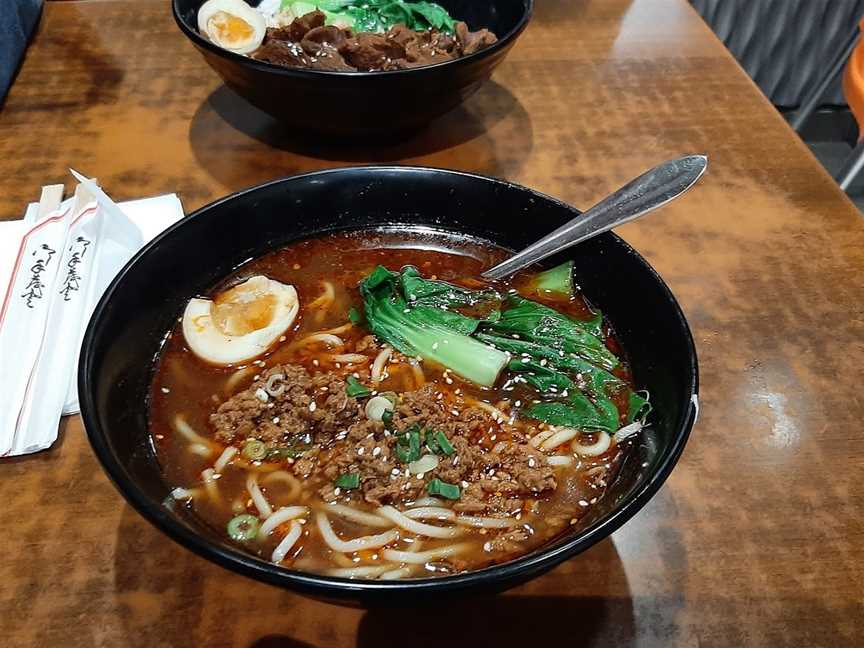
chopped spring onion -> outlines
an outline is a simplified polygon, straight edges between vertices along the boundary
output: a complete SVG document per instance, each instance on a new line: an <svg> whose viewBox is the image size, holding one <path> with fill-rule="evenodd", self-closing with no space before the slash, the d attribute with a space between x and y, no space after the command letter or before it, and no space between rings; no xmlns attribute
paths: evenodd
<svg viewBox="0 0 864 648"><path fill-rule="evenodd" d="M461 496L461 492L459 486L442 481L436 478L428 482L427 491L431 496L440 496L452 500L458 500Z"/></svg>
<svg viewBox="0 0 864 648"><path fill-rule="evenodd" d="M394 408L398 401L398 395L392 391L384 392L378 394L382 397L390 401L393 404Z"/></svg>
<svg viewBox="0 0 864 648"><path fill-rule="evenodd" d="M362 321L362 317L359 311L355 307L351 307L348 312L348 318L351 323L357 325Z"/></svg>
<svg viewBox="0 0 864 648"><path fill-rule="evenodd" d="M348 376L346 381L347 385L346 390L346 394L350 397L366 397L371 395L371 390L367 387L359 382L359 380L353 376Z"/></svg>
<svg viewBox="0 0 864 648"><path fill-rule="evenodd" d="M269 461L283 461L289 458L294 459L298 458L301 456L311 448L311 445L299 443L289 446L280 446L269 449L266 455L266 459Z"/></svg>
<svg viewBox="0 0 864 648"><path fill-rule="evenodd" d="M265 459L269 453L265 443L258 439L248 439L244 445L241 453L243 457L251 461L259 461Z"/></svg>
<svg viewBox="0 0 864 648"><path fill-rule="evenodd" d="M259 529L259 522L258 518L250 514L241 514L231 519L227 525L227 531L230 538L236 541L243 542L252 540L257 536Z"/></svg>
<svg viewBox="0 0 864 648"><path fill-rule="evenodd" d="M360 486L360 477L359 473L347 473L339 476L334 483L336 487L347 490L355 489Z"/></svg>
<svg viewBox="0 0 864 648"><path fill-rule="evenodd" d="M389 399L382 396L374 396L367 401L364 411L369 420L380 421L384 421L385 427L389 429L392 422L393 410L394 406Z"/></svg>
<svg viewBox="0 0 864 648"><path fill-rule="evenodd" d="M438 430L434 432L434 436L437 446L444 455L449 456L453 455L456 451L454 447L446 436L442 431Z"/></svg>
<svg viewBox="0 0 864 648"><path fill-rule="evenodd" d="M420 458L421 454L420 427L416 423L399 435L395 448L395 455L400 462L407 463L414 462Z"/></svg>

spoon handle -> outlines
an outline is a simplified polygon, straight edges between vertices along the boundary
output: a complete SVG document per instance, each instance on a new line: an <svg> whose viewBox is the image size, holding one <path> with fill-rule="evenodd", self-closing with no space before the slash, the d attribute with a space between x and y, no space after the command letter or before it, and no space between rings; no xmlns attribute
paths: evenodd
<svg viewBox="0 0 864 648"><path fill-rule="evenodd" d="M574 245L636 219L676 198L688 190L701 176L707 168L708 157L701 155L690 155L658 165L630 182L566 224L510 258L482 273L482 277L489 279L501 279Z"/></svg>

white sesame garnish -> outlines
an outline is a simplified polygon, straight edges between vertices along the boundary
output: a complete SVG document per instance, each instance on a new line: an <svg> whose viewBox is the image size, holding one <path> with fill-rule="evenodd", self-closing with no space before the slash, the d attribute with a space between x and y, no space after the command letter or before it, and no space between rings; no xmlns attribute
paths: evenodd
<svg viewBox="0 0 864 648"><path fill-rule="evenodd" d="M453 409L452 411L451 409L451 414L455 416L459 416L460 413L459 412L457 409Z"/></svg>
<svg viewBox="0 0 864 648"><path fill-rule="evenodd" d="M267 402L269 398L268 394L264 389L258 388L253 395L262 402Z"/></svg>
<svg viewBox="0 0 864 648"><path fill-rule="evenodd" d="M166 394L170 392L170 389L165 387L162 387L161 389L162 393L164 393Z"/></svg>
<svg viewBox="0 0 864 648"><path fill-rule="evenodd" d="M585 507L589 506L589 504L587 501L583 500L579 500L578 503L580 506Z"/></svg>
<svg viewBox="0 0 864 648"><path fill-rule="evenodd" d="M279 339L279 342L283 342L287 340L286 336L282 335Z"/></svg>
<svg viewBox="0 0 864 648"><path fill-rule="evenodd" d="M461 486L464 488L468 488L470 483L464 480L462 481L461 482Z"/></svg>
<svg viewBox="0 0 864 648"><path fill-rule="evenodd" d="M373 448L372 455L373 457L377 457L381 452L381 448L377 446Z"/></svg>
<svg viewBox="0 0 864 648"><path fill-rule="evenodd" d="M400 474L400 470L397 468L393 468L391 471L391 475L395 477L396 476Z"/></svg>
<svg viewBox="0 0 864 648"><path fill-rule="evenodd" d="M309 405L309 410L310 412L314 412L316 410L317 406L316 402L313 400Z"/></svg>
<svg viewBox="0 0 864 648"><path fill-rule="evenodd" d="M532 456L528 461L528 466L532 468L535 467L536 463L536 462Z"/></svg>
<svg viewBox="0 0 864 648"><path fill-rule="evenodd" d="M487 541L483 546L484 551L489 552L493 551L492 550L492 546L491 542Z"/></svg>
<svg viewBox="0 0 864 648"><path fill-rule="evenodd" d="M423 480L425 476L425 473L420 473L416 475L416 478L419 480Z"/></svg>
<svg viewBox="0 0 864 648"><path fill-rule="evenodd" d="M432 350L437 350L439 345L438 342L436 342L432 344Z"/></svg>
<svg viewBox="0 0 864 648"><path fill-rule="evenodd" d="M278 424L280 421L279 417L274 417L272 420L272 421L274 424Z"/></svg>
<svg viewBox="0 0 864 648"><path fill-rule="evenodd" d="M267 406L267 408L274 408L275 406L275 404L273 403L268 403Z"/></svg>
<svg viewBox="0 0 864 648"><path fill-rule="evenodd" d="M335 496L339 496L341 493L341 488L337 487L334 490L334 494Z"/></svg>
<svg viewBox="0 0 864 648"><path fill-rule="evenodd" d="M313 359L312 364L316 367L318 367L320 363L319 362L317 359Z"/></svg>

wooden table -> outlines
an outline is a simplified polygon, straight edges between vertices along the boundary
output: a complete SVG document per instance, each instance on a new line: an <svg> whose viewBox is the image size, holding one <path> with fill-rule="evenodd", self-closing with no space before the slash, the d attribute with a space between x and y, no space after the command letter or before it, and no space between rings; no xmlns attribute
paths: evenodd
<svg viewBox="0 0 864 648"><path fill-rule="evenodd" d="M462 640L473 645L712 646L860 646L864 614L864 525L861 508L864 441L860 377L864 331L864 221L684 0L540 0L533 24L490 84L464 107L410 141L361 150L333 145L298 150L285 130L228 92L176 28L165 1L49 3L40 32L0 117L0 216L17 218L42 183L66 181L69 164L98 178L118 200L177 190L189 210L242 187L298 171L363 162L399 161L457 168L506 177L583 207L657 161L694 151L710 155L710 173L693 193L649 219L620 230L668 280L690 318L700 353L703 411L682 460L662 491L620 532L555 571L501 597L420 610L358 610L329 606L235 576L185 551L144 522L108 483L94 458L77 417L65 422L59 443L50 452L0 463L0 499L4 506L0 574L0 644L7 646L340 646L437 645Z"/></svg>

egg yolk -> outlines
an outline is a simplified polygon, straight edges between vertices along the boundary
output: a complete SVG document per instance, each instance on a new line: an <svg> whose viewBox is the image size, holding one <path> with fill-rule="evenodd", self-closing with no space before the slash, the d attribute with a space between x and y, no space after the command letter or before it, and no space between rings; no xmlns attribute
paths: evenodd
<svg viewBox="0 0 864 648"><path fill-rule="evenodd" d="M208 33L215 36L218 41L225 45L236 45L241 44L253 37L254 32L253 28L249 23L238 17L223 11L220 11L213 14L208 23Z"/></svg>
<svg viewBox="0 0 864 648"><path fill-rule="evenodd" d="M262 290L260 285L252 285L245 283L217 295L211 307L212 321L225 334L235 336L244 335L268 326L272 321L277 305L277 299L272 293Z"/></svg>

